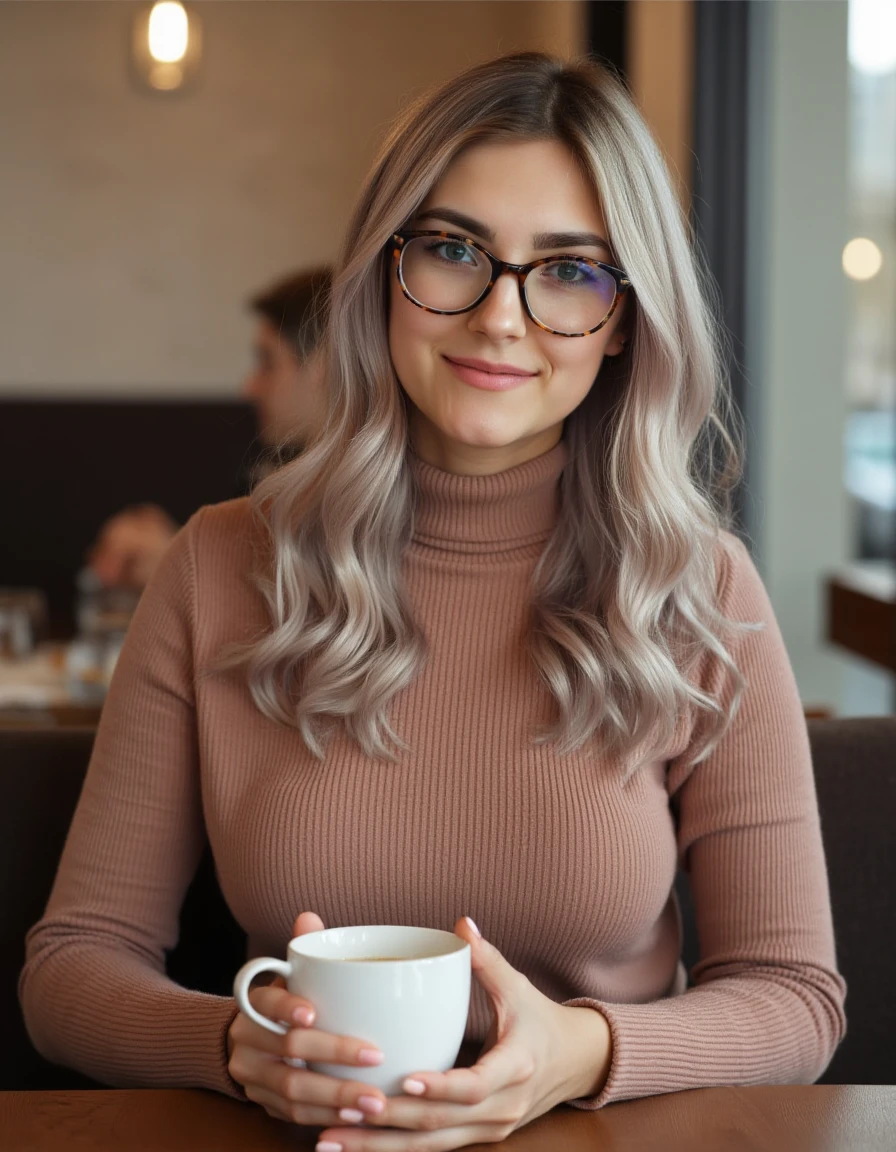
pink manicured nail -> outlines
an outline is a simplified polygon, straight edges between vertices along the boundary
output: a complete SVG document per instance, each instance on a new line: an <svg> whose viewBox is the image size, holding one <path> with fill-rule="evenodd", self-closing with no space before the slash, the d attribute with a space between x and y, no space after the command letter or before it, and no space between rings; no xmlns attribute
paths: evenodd
<svg viewBox="0 0 896 1152"><path fill-rule="evenodd" d="M404 1091L409 1094L418 1096L423 1094L426 1089L425 1083L419 1080L412 1078L408 1078L404 1080L402 1087Z"/></svg>
<svg viewBox="0 0 896 1152"><path fill-rule="evenodd" d="M359 1097L357 1103L367 1114L378 1115L382 1113L385 1107L384 1103L380 1098L366 1095Z"/></svg>
<svg viewBox="0 0 896 1152"><path fill-rule="evenodd" d="M477 937L481 938L482 934L473 920L469 916L465 916L464 918Z"/></svg>
<svg viewBox="0 0 896 1152"><path fill-rule="evenodd" d="M315 1152L343 1152L343 1146L339 1143L331 1141L318 1141Z"/></svg>
<svg viewBox="0 0 896 1152"><path fill-rule="evenodd" d="M293 1019L306 1027L311 1025L314 1020L314 1016L313 1012L306 1008L297 1008L293 1013Z"/></svg>
<svg viewBox="0 0 896 1152"><path fill-rule="evenodd" d="M384 1059L383 1053L375 1049L363 1048L358 1052L358 1063L369 1066L380 1065Z"/></svg>
<svg viewBox="0 0 896 1152"><path fill-rule="evenodd" d="M360 1111L349 1108L342 1108L338 1114L340 1119L346 1122L355 1124L363 1121L365 1115Z"/></svg>

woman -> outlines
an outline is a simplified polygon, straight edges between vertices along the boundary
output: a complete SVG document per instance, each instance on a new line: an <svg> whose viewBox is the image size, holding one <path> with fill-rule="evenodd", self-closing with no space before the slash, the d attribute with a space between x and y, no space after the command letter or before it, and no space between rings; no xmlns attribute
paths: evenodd
<svg viewBox="0 0 896 1152"><path fill-rule="evenodd" d="M768 601L744 548L725 531L701 472L731 477L731 448L718 415L720 376L716 342L671 184L655 146L623 88L601 68L525 53L473 68L412 108L391 132L354 212L335 284L327 349L330 404L326 427L304 456L263 483L253 500L204 509L178 537L139 608L107 704L91 768L48 911L31 935L22 996L33 1039L46 1054L117 1084L200 1084L259 1102L272 1114L323 1128L319 1152L453 1148L499 1138L563 1100L588 1108L621 1099L714 1084L815 1080L827 1064L845 1028L807 738L795 685ZM381 1059L363 1040L316 1031L312 1006L273 986L252 993L257 1010L294 1025L282 1041L237 1013L233 1003L184 991L166 981L161 962L205 835L212 845L223 890L255 953L283 952L289 934L352 921L450 925L470 942L478 983L467 1034L487 1047L474 1068L411 1076L397 1099L284 1062L317 1059L359 1066ZM689 869L703 951L686 992L672 880L679 862Z"/></svg>

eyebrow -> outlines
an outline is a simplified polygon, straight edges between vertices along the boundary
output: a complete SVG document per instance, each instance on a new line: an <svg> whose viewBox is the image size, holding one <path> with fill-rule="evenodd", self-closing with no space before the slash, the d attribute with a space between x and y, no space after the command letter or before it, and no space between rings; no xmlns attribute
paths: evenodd
<svg viewBox="0 0 896 1152"><path fill-rule="evenodd" d="M610 247L606 240L596 233L581 231L537 233L533 237L533 248L538 251L543 250L584 246L600 247L611 253ZM495 232L486 225L466 215L448 207L435 206L419 213L418 219L436 219L452 224L489 242L495 241Z"/></svg>

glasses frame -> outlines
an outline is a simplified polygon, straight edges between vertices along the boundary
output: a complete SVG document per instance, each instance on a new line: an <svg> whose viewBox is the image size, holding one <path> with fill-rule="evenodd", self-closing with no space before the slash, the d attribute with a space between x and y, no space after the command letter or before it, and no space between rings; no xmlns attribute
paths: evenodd
<svg viewBox="0 0 896 1152"><path fill-rule="evenodd" d="M510 272L516 276L521 302L528 318L541 329L552 334L570 338L584 337L600 330L611 318L625 292L632 286L626 273L617 267L584 256L558 254L540 258L526 264L519 265L500 260L476 241L460 234L439 230L404 230L392 234L392 254L398 281L403 293L408 300L423 310L438 315L459 315L476 309L488 295L500 276ZM614 298L607 314L596 327L581 332L561 332L546 325L533 314L525 289L525 279L534 268L559 260L574 260L605 271L613 277L616 287ZM437 237L469 245L486 258L491 266L491 277L482 292L472 304L457 310L438 310L420 302L410 292L402 275L402 259L405 246L409 241L422 237Z"/></svg>

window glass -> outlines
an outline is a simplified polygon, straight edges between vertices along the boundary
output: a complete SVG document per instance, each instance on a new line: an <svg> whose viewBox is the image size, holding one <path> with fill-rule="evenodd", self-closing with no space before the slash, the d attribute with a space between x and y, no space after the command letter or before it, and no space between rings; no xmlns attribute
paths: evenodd
<svg viewBox="0 0 896 1152"><path fill-rule="evenodd" d="M896 3L892 0L849 0L850 153L849 162L849 238L843 250L843 270L847 278L846 357L846 386L849 403L845 450L845 482L855 507L854 555L862 560L896 555L896 290Z"/></svg>

